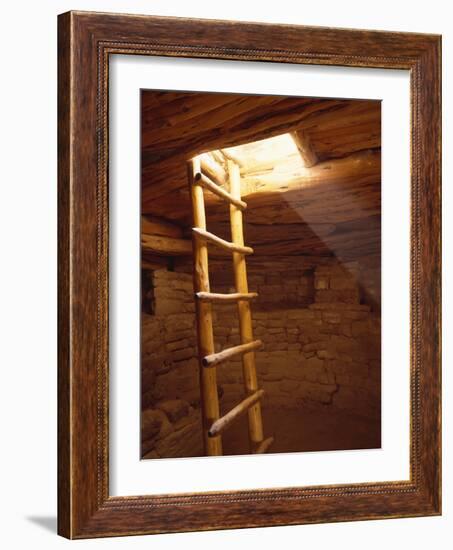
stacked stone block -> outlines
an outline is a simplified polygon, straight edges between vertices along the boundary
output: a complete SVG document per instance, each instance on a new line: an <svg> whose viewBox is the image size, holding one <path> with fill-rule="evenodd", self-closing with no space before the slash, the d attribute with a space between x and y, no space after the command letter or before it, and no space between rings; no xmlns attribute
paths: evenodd
<svg viewBox="0 0 453 550"><path fill-rule="evenodd" d="M375 418L380 415L380 315L367 304L360 303L360 267L353 263L342 266L333 260L314 269L269 274L249 271L250 290L258 290L259 298L252 305L254 335L265 343L257 355L257 371L260 385L266 392L263 406L286 408L327 406L355 414ZM142 396L143 424L142 451L147 457L172 456L194 456L202 454L202 447L195 314L191 274L157 270L153 272L154 315L142 315ZM217 367L221 410L225 412L241 400L244 394L241 360L236 360ZM214 332L216 351L239 344L238 310L235 305L215 305L213 313ZM234 290L226 286L215 290L227 292Z"/></svg>

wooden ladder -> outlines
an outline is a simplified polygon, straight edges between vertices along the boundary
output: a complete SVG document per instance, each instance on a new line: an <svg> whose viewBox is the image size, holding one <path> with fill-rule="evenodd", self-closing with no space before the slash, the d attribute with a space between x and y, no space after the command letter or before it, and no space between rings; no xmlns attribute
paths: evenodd
<svg viewBox="0 0 453 550"><path fill-rule="evenodd" d="M228 192L202 173L202 166L199 157L190 160L188 167L194 226L192 230L193 244L194 284L196 306L201 397L204 447L207 455L222 455L222 432L236 419L247 412L251 453L265 453L273 441L272 436L264 440L260 399L264 396L264 390L258 388L255 360L255 350L261 346L262 342L253 338L252 322L250 302L258 294L248 292L245 256L253 253L253 249L244 245L242 212L248 206L241 199L240 174L238 165L228 159L228 168L230 188ZM242 356L245 398L231 410L220 417L216 366L236 356ZM212 314L212 303L226 304L237 302L238 307L240 338L241 344L215 353ZM232 253L233 259L236 292L229 294L211 293L208 266L208 242ZM209 190L229 203L232 243L224 240L206 230L206 217L203 188Z"/></svg>

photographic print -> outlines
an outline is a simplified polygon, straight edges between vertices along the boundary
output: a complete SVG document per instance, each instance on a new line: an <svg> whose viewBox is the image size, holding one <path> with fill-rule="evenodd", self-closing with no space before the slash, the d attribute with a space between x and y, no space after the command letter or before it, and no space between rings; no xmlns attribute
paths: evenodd
<svg viewBox="0 0 453 550"><path fill-rule="evenodd" d="M58 98L58 532L67 539L428 516L441 514L441 300L441 77L441 39L440 35L68 11L58 17Z"/></svg>
<svg viewBox="0 0 453 550"><path fill-rule="evenodd" d="M141 90L141 458L146 459L380 448L381 437L381 101L218 93Z"/></svg>

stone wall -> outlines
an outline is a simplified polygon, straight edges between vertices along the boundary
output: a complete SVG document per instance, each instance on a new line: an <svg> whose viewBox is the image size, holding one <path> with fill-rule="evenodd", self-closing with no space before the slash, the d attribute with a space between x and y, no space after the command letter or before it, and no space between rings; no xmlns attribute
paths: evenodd
<svg viewBox="0 0 453 550"><path fill-rule="evenodd" d="M261 339L264 345L256 355L259 383L266 393L263 406L285 408L330 406L376 419L380 413L380 317L369 305L360 303L360 267L352 262L344 268L332 260L312 269L302 269L269 274L249 269L250 290L258 290L259 298L252 306L255 337ZM153 301L152 314L142 314L142 407L143 412L142 452L148 457L195 456L202 453L195 319L191 273L158 270L148 273L151 283L149 293ZM232 361L217 368L221 409L226 412L243 397L242 366L241 361ZM240 343L236 306L219 305L214 307L214 330L216 351ZM219 274L215 274L216 291L232 291Z"/></svg>
<svg viewBox="0 0 453 550"><path fill-rule="evenodd" d="M380 315L381 311L381 259L380 255L374 255L361 259L358 265L358 280L360 291L360 297L362 301L370 305L372 310Z"/></svg>
<svg viewBox="0 0 453 550"><path fill-rule="evenodd" d="M198 369L196 334L192 279L188 274L161 270L146 273L146 275L153 288L148 291L154 298L153 315L142 313L142 455L149 457L196 456L202 454L202 443L200 425Z"/></svg>
<svg viewBox="0 0 453 550"><path fill-rule="evenodd" d="M265 345L256 354L257 367L260 384L266 392L265 406L289 407L328 404L365 416L376 418L380 415L380 317L372 311L369 305L359 303L359 291L357 281L357 265L351 264L346 269L337 265L319 266L314 273L314 302L305 308L274 307L270 310L261 310L255 306L253 315L254 335L262 340ZM239 344L236 309L224 306L214 325L215 342L218 349ZM223 369L219 369L218 379L223 391L223 402L227 408L233 404L242 390L241 361L232 361Z"/></svg>

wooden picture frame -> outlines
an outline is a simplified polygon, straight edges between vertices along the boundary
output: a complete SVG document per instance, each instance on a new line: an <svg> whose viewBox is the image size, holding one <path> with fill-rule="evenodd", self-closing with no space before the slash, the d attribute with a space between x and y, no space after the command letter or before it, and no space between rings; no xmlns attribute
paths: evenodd
<svg viewBox="0 0 453 550"><path fill-rule="evenodd" d="M71 12L59 16L58 193L59 268L58 427L58 533L69 538L80 538L373 519L435 515L441 514L440 371L440 193L441 106L440 65L440 36L416 34L142 16ZM108 443L109 439L108 402L109 369L108 356L108 106L109 58L110 54L207 58L410 70L411 102L411 375L410 480L326 486L126 497L109 497Z"/></svg>

